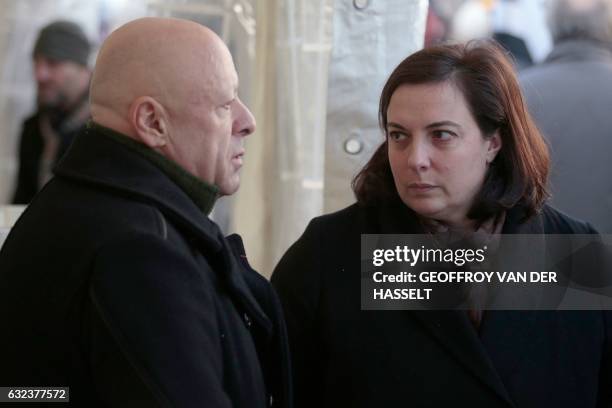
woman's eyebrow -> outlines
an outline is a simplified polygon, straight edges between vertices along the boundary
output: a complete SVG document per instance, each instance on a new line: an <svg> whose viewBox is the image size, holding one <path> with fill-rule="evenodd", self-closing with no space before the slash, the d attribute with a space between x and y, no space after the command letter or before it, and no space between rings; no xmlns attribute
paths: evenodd
<svg viewBox="0 0 612 408"><path fill-rule="evenodd" d="M394 122L388 122L387 124L387 128L392 127L397 128L401 130L407 130L403 126Z"/></svg>
<svg viewBox="0 0 612 408"><path fill-rule="evenodd" d="M460 129L461 127L460 125L452 121L439 121L430 124L426 126L427 129L432 128L444 126L450 126L455 127Z"/></svg>
<svg viewBox="0 0 612 408"><path fill-rule="evenodd" d="M427 129L445 126L449 126L454 127L459 129L463 128L458 123L451 121L438 121L427 125L426 128ZM392 128L390 127L396 128L402 130L406 130L406 128L399 124L394 122L388 122L387 124L387 128Z"/></svg>

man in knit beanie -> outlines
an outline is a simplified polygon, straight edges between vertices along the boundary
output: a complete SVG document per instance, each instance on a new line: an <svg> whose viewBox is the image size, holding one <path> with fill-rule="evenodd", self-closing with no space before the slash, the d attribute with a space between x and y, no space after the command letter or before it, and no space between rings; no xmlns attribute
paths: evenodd
<svg viewBox="0 0 612 408"><path fill-rule="evenodd" d="M56 21L45 26L39 33L32 52L34 73L37 87L37 111L23 123L19 146L19 165L13 204L27 204L39 190L51 177L51 169L67 150L73 138L85 125L89 117L88 100L88 90L91 73L88 64L91 46L84 32L77 24L66 21Z"/></svg>

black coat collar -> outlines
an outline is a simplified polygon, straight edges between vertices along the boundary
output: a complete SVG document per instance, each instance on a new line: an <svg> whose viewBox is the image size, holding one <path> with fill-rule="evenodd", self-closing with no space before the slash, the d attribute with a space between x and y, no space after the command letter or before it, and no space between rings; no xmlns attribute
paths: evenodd
<svg viewBox="0 0 612 408"><path fill-rule="evenodd" d="M66 155L54 170L57 177L79 183L84 186L101 189L139 201L152 204L161 211L163 215L181 230L188 238L196 241L205 254L213 254L219 256L222 263L219 268L219 272L236 302L258 323L269 336L272 331L272 324L256 299L264 295L252 293L255 289L247 283L243 275L245 266L234 258L236 251L244 253L241 241L235 238L227 242L217 225L207 217L202 212L189 196L160 169L143 156L111 138L91 128L87 128L77 136ZM251 270L246 273L257 273Z"/></svg>
<svg viewBox="0 0 612 408"><path fill-rule="evenodd" d="M67 153L54 170L56 176L74 181L97 188L106 189L133 199L154 204L163 214L204 244L208 248L216 252L222 248L220 231L216 225L202 213L189 196L155 165L142 156L92 128L87 128L76 137Z"/></svg>

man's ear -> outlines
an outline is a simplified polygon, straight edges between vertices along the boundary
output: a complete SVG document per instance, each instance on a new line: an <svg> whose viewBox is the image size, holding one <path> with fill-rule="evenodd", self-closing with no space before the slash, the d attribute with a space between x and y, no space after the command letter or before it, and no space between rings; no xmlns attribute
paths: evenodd
<svg viewBox="0 0 612 408"><path fill-rule="evenodd" d="M165 146L168 140L168 122L167 113L163 106L153 98L149 96L142 96L134 100L130 106L129 115L131 123L135 131L137 138L144 144L152 148L157 148Z"/></svg>
<svg viewBox="0 0 612 408"><path fill-rule="evenodd" d="M502 140L498 130L497 129L491 137L487 138L488 144L488 148L486 154L486 160L488 164L492 162L495 158L499 152L502 146Z"/></svg>

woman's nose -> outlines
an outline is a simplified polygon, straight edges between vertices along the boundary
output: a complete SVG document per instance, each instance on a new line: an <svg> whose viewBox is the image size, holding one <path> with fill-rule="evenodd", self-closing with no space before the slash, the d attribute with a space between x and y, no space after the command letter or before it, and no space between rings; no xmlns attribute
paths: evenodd
<svg viewBox="0 0 612 408"><path fill-rule="evenodd" d="M406 150L406 159L409 165L414 171L418 172L422 172L428 169L431 163L430 159L430 155L429 148L426 144L421 141L416 140Z"/></svg>

